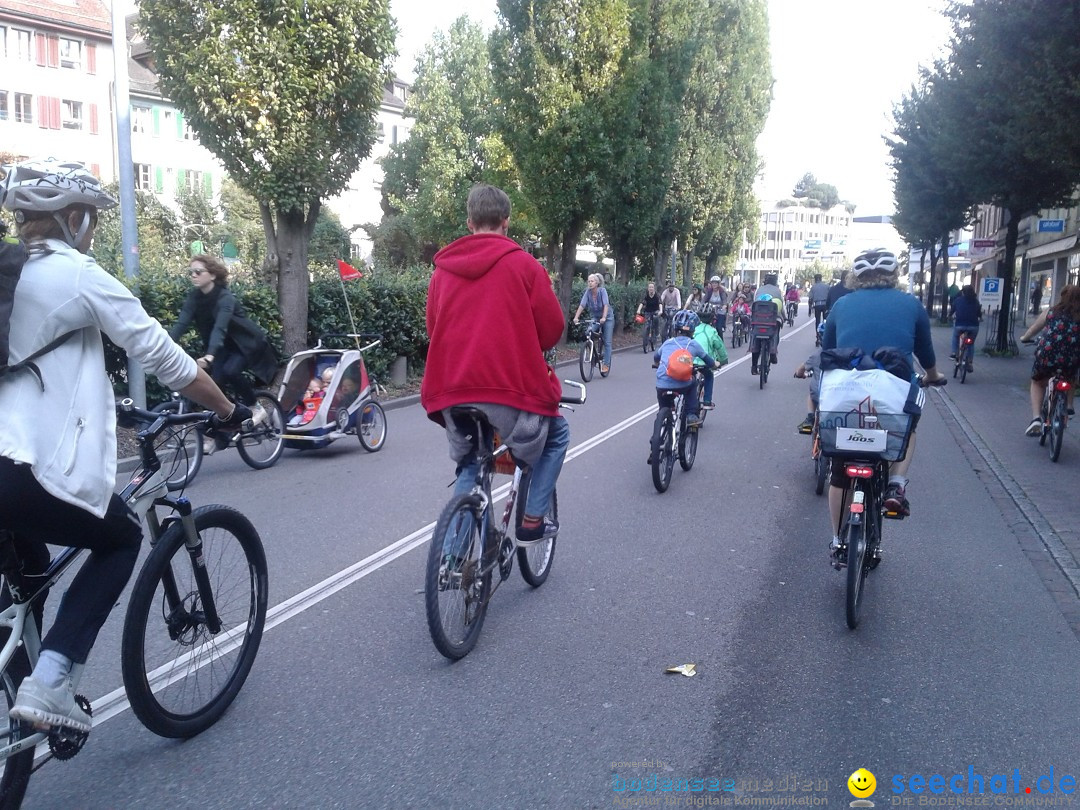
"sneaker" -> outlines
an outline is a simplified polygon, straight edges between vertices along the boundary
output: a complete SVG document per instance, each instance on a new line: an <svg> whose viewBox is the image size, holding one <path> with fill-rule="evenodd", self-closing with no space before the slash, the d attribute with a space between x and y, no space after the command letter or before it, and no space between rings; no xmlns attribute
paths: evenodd
<svg viewBox="0 0 1080 810"><path fill-rule="evenodd" d="M839 540L835 537L830 540L829 551L831 565L837 570L841 570L846 567L846 560L844 554L844 549Z"/></svg>
<svg viewBox="0 0 1080 810"><path fill-rule="evenodd" d="M715 408L715 403L711 402L703 402L700 407L705 410L711 410Z"/></svg>
<svg viewBox="0 0 1080 810"><path fill-rule="evenodd" d="M74 686L70 677L65 678L61 685L55 688L46 687L32 676L28 676L22 682L18 690L15 702L8 715L13 719L28 723L42 729L57 726L76 731L86 733L91 730L91 718L74 700Z"/></svg>
<svg viewBox="0 0 1080 810"><path fill-rule="evenodd" d="M610 370L610 366L606 364L601 364L601 373L604 374L608 374Z"/></svg>
<svg viewBox="0 0 1080 810"><path fill-rule="evenodd" d="M800 434L808 435L813 433L814 424L813 420L809 418L805 418L798 426L797 429Z"/></svg>
<svg viewBox="0 0 1080 810"><path fill-rule="evenodd" d="M701 415L688 415L686 419L686 425L688 429L696 428L701 426L703 422Z"/></svg>
<svg viewBox="0 0 1080 810"><path fill-rule="evenodd" d="M778 356L775 352L770 355L770 364L778 364Z"/></svg>
<svg viewBox="0 0 1080 810"><path fill-rule="evenodd" d="M265 408L258 404L256 404L252 410L252 421L253 425L257 426L266 421L269 415Z"/></svg>
<svg viewBox="0 0 1080 810"><path fill-rule="evenodd" d="M519 542L526 543L535 542L556 536L559 530L559 526L558 522L549 518L545 517L538 526L531 528L520 525L517 529L517 538Z"/></svg>
<svg viewBox="0 0 1080 810"><path fill-rule="evenodd" d="M751 368L751 374L755 376L759 374L758 368L757 365L752 365Z"/></svg>
<svg viewBox="0 0 1080 810"><path fill-rule="evenodd" d="M948 355L949 359L950 359L956 360L956 355L955 353L951 353Z"/></svg>
<svg viewBox="0 0 1080 810"><path fill-rule="evenodd" d="M905 489L897 483L889 483L886 487L884 493L883 507L886 511L896 513L902 516L910 516L910 506L908 501L905 496Z"/></svg>
<svg viewBox="0 0 1080 810"><path fill-rule="evenodd" d="M1025 435L1031 437L1038 437L1042 434L1043 428L1043 423L1041 418L1033 418L1025 430Z"/></svg>
<svg viewBox="0 0 1080 810"><path fill-rule="evenodd" d="M209 436L203 437L203 451L204 455L211 455L218 449L215 440Z"/></svg>

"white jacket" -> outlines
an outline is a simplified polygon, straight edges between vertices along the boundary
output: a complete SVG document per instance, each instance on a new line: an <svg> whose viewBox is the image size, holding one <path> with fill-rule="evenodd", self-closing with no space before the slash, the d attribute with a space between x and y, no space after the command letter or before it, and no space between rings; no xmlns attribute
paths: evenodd
<svg viewBox="0 0 1080 810"><path fill-rule="evenodd" d="M51 495L103 517L115 485L116 465L115 395L105 369L102 332L173 391L192 383L198 371L195 363L144 310L139 300L118 280L102 269L93 259L56 240L46 240L51 253L32 255L23 268L16 291L10 325L10 363L15 363L70 330L81 330L59 347L35 360L44 382L44 393L32 372L25 371L0 380L0 456L31 465L35 478Z"/></svg>

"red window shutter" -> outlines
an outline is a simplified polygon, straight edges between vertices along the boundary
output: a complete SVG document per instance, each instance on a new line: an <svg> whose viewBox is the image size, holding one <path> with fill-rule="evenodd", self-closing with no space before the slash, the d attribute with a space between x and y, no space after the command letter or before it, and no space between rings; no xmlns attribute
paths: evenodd
<svg viewBox="0 0 1080 810"><path fill-rule="evenodd" d="M40 66L46 66L46 42L45 35L38 32L35 36L35 49L36 63Z"/></svg>
<svg viewBox="0 0 1080 810"><path fill-rule="evenodd" d="M61 129L61 100L58 98L50 98L49 100L51 105L52 117L50 125L52 129Z"/></svg>
<svg viewBox="0 0 1080 810"><path fill-rule="evenodd" d="M89 125L91 134L98 134L99 130L98 111L98 105L91 103L89 106Z"/></svg>
<svg viewBox="0 0 1080 810"><path fill-rule="evenodd" d="M85 44L86 68L86 72L89 74L96 74L96 45L89 42Z"/></svg>
<svg viewBox="0 0 1080 810"><path fill-rule="evenodd" d="M59 36L47 36L48 67L59 67L60 63L59 52Z"/></svg>
<svg viewBox="0 0 1080 810"><path fill-rule="evenodd" d="M101 173L100 164L96 163L92 163L90 169L91 167L91 173L97 178L101 179Z"/></svg>
<svg viewBox="0 0 1080 810"><path fill-rule="evenodd" d="M50 108L47 97L42 96L37 96L37 113L39 128L49 128L49 112Z"/></svg>

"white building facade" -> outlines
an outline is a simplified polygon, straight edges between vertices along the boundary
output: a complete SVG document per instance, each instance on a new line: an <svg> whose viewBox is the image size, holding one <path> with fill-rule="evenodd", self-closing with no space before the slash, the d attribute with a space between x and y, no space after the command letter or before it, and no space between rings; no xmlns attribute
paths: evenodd
<svg viewBox="0 0 1080 810"><path fill-rule="evenodd" d="M797 271L815 261L839 267L845 265L852 225L852 215L842 204L826 210L785 201L760 201L761 211L758 238L752 244L745 236L736 266L744 281L759 283L762 275L768 272L778 272L782 280L792 280Z"/></svg>

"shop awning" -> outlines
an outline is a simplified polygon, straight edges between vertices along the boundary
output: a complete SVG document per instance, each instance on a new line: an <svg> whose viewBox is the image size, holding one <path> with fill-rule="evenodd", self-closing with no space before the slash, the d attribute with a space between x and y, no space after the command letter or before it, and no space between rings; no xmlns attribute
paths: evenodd
<svg viewBox="0 0 1080 810"><path fill-rule="evenodd" d="M1025 256L1030 259L1038 258L1068 251L1075 247L1077 240L1077 235L1073 235L1062 239L1055 240L1051 242L1039 245L1026 251Z"/></svg>

